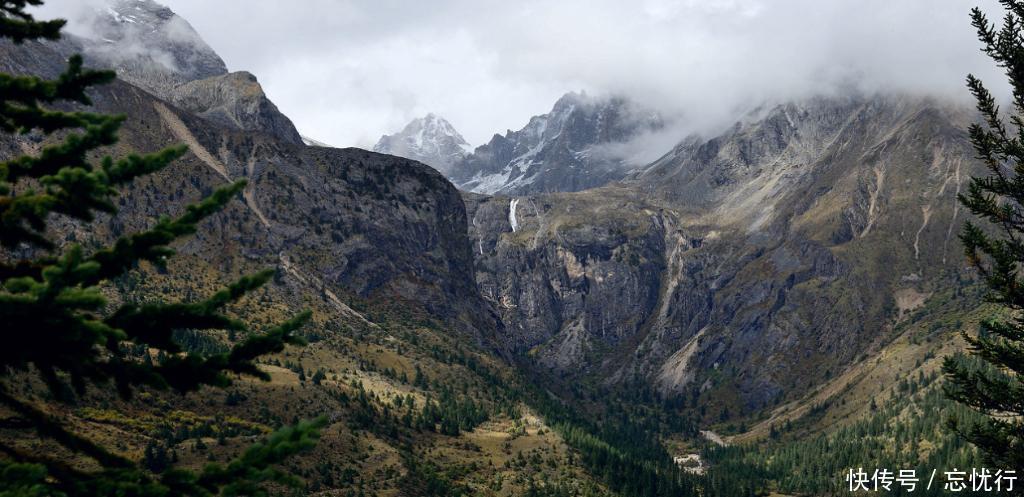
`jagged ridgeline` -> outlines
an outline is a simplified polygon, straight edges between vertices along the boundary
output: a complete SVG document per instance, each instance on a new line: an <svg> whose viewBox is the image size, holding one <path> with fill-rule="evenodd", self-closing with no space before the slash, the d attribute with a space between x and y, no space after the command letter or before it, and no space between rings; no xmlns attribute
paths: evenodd
<svg viewBox="0 0 1024 497"><path fill-rule="evenodd" d="M225 315L261 331L308 309L311 319L295 333L309 343L262 355L254 363L269 381L237 376L226 389L204 388L184 396L142 387L129 401L103 388L89 388L63 403L33 374L17 373L17 394L67 421L69 429L144 467L147 475L229 462L262 436L305 419L324 418L317 445L274 466L299 478L300 494L367 495L738 496L769 492L826 494L840 491L849 466L915 468L978 464L976 452L940 426L943 411L974 419L939 395L940 360L964 348L957 334L1000 312L983 304L975 274L965 266L956 236L966 215L955 198L980 169L965 130L976 114L958 103L907 95L855 94L802 100L755 109L719 132L684 137L649 165L626 160L627 143L667 129L662 117L624 98L566 94L550 111L472 151L452 125L431 114L380 141L375 152L306 145L291 121L268 99L254 74L227 71L225 64L184 19L152 0L123 0L88 17L91 36L0 44L0 72L56 78L74 53L84 53L86 66L115 69L118 79L90 90L91 107L62 102L55 108L124 115L116 143L103 146L95 157L153 153L180 144L182 155L164 168L121 185L111 213L99 213L93 223L54 217L44 233L61 249L77 244L89 255L122 236L145 230L230 184L246 182L188 236L171 244L177 253L163 265L142 263L99 284L108 306L204 301L227 283L267 269L266 282L223 308ZM172 340L197 358L219 357L257 333L180 325ZM97 468L18 426L16 413L2 411L0 444L28 455L56 455L75 471ZM0 161L37 153L63 138L36 133L0 135ZM132 360L161 364L178 356L140 347L129 350ZM38 255L22 246L3 251L4 260ZM290 491L272 482L272 495Z"/></svg>

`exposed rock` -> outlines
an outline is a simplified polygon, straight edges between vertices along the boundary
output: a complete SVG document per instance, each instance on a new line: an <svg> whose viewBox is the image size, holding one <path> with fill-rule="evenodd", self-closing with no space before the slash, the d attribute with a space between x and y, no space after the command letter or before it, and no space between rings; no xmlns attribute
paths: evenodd
<svg viewBox="0 0 1024 497"><path fill-rule="evenodd" d="M237 126L214 126L211 119L165 103L149 92L121 80L92 90L93 111L126 115L115 153L156 151L176 142L188 145L190 153L143 181L127 185L117 217L73 235L79 239L107 241L117 232L142 230L160 216L177 213L215 188L245 177L249 184L243 195L180 247L185 261L222 268L278 268L300 281L301 290L348 314L354 301L366 300L393 302L408 312L443 323L450 330L491 349L498 324L476 289L464 204L458 191L436 171L417 162L358 149L310 147L270 134L239 130ZM22 45L0 44L12 67L57 69L65 60L52 44L30 43ZM0 156L9 157L22 151L28 137L7 135L0 137ZM244 74L218 78L229 81L234 77L247 81ZM303 301L291 302L299 310Z"/></svg>
<svg viewBox="0 0 1024 497"><path fill-rule="evenodd" d="M98 66L114 68L122 79L162 97L177 84L222 75L228 72L224 62L191 26L188 22L163 5L151 0L113 0L110 5L92 16L89 37L76 39L84 50L88 62Z"/></svg>
<svg viewBox="0 0 1024 497"><path fill-rule="evenodd" d="M185 83L175 87L168 92L168 100L182 108L218 124L246 131L260 131L269 133L288 143L300 144L304 142L292 123L266 96L255 76L247 72L236 72L228 74Z"/></svg>
<svg viewBox="0 0 1024 497"><path fill-rule="evenodd" d="M88 66L114 69L120 79L219 125L246 131L258 131L268 133L290 143L303 143L293 124L267 97L254 76L246 72L228 73L225 63L187 22L168 8L151 0L112 0L107 7L88 13L88 18L78 20L89 27L77 36L69 35L59 42L44 44L66 57L74 53L83 52Z"/></svg>
<svg viewBox="0 0 1024 497"><path fill-rule="evenodd" d="M728 404L737 397L739 412L749 412L801 394L885 342L900 319L939 289L965 285L971 278L956 256L955 235L963 218L954 196L970 174L979 172L964 129L973 116L970 110L928 99L878 95L806 101L759 110L716 138L689 137L665 157L613 186L581 192L518 197L517 230L509 225L510 198L467 196L471 234L477 245L477 280L484 297L495 303L505 322L511 348L532 354L540 364L570 378L585 376L608 385L641 380L670 396L710 390L708 402ZM902 276L915 274L912 292Z"/></svg>

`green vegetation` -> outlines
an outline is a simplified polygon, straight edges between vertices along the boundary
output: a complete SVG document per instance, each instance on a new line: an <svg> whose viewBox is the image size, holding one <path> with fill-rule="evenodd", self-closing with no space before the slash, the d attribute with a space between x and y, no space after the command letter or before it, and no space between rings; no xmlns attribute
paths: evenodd
<svg viewBox="0 0 1024 497"><path fill-rule="evenodd" d="M990 290L989 300L1005 308L1009 313L1008 317L983 321L978 336L963 334L971 352L993 367L972 365L954 357L945 361L943 368L948 379L946 391L949 397L986 415L984 421L955 416L950 419L951 427L981 450L986 463L998 468L1017 469L1024 468L1024 300L1024 282L1020 277L1020 264L1024 257L1024 213L1021 209L1024 202L1024 39L1020 36L1024 18L1024 2L1017 0L1002 0L1007 11L1001 28L990 23L980 9L972 9L972 22L985 51L999 66L1004 67L1013 93L1013 111L1006 122L993 97L979 79L968 75L968 85L977 102L977 107L987 126L975 123L969 129L971 141L980 159L988 169L989 176L971 178L968 193L958 198L973 214L991 223L988 231L968 221L960 236L968 259L978 271Z"/></svg>
<svg viewBox="0 0 1024 497"><path fill-rule="evenodd" d="M943 421L951 414L972 421L980 420L981 416L947 399L938 384L938 374L909 378L894 386L895 393L888 402L877 403L867 416L849 425L810 437L793 436L794 427L790 424L772 428L769 440L762 444L723 447L711 446L705 449L704 455L712 465L708 475L710 488L717 490L727 485L745 487L758 491L774 491L797 494L842 494L847 488L845 477L850 469L865 468L869 473L879 468L893 471L914 469L918 475L929 475L933 469L946 470L981 467L976 451L957 436L945 430ZM942 495L941 485L928 492L919 487L912 495Z"/></svg>
<svg viewBox="0 0 1024 497"><path fill-rule="evenodd" d="M13 255L0 262L0 320L9 332L0 359L0 402L6 411L6 425L29 431L87 464L70 464L67 459L28 450L6 439L0 443L0 494L15 496L46 495L262 495L262 483L297 484L296 478L276 467L288 456L313 446L321 421L303 423L279 431L226 465L212 463L197 472L169 468L167 455L157 446L147 447L142 466L107 446L75 432L61 410L42 406L45 401L72 403L91 386L106 388L112 384L121 398L128 399L141 387L187 393L206 385L227 386L230 374L269 378L252 362L261 355L282 351L285 345L302 343L293 333L310 317L306 312L262 333L250 333L246 324L223 313L222 308L263 285L273 274L267 271L242 278L208 298L195 303L159 302L110 304L103 294L110 281L148 263L162 268L174 252L168 244L195 231L199 222L216 212L238 194L244 184L238 183L220 189L176 218L164 217L148 230L119 238L113 245L89 252L77 245L61 247L46 229L56 215L83 225L93 222L97 213L114 214L117 188L161 169L186 152L182 146L116 160L108 156L95 163L89 158L100 148L115 145L123 117L52 109L65 104L89 105L88 88L113 80L113 72L84 70L81 56L74 56L58 80L0 74L0 128L9 133L53 136L37 155L26 155L0 163L0 244ZM0 37L16 41L59 38L63 21L36 22L24 9L43 3L39 0L4 0L0 2ZM246 337L225 351L207 354L185 351L175 337L179 329L229 330ZM32 398L16 385L41 379L52 399Z"/></svg>
<svg viewBox="0 0 1024 497"><path fill-rule="evenodd" d="M583 466L602 481L610 490L624 497L669 496L697 495L697 489L702 487L702 479L686 473L674 464L662 442L663 436L676 430L666 422L666 412L652 406L636 403L637 399L625 398L610 392L600 406L593 406L581 399L574 399L578 406L571 406L534 386L535 381L529 383L523 397L561 436L567 445L576 451ZM588 415L582 415L580 406L588 406ZM691 426L686 431L695 434L697 430Z"/></svg>

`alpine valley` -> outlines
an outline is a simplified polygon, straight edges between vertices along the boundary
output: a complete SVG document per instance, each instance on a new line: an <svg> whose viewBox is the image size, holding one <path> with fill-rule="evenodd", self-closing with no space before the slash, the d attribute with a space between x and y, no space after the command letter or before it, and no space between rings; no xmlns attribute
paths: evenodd
<svg viewBox="0 0 1024 497"><path fill-rule="evenodd" d="M127 186L118 215L103 217L95 230L70 221L59 225L58 238L90 248L152 225L232 180L248 179L246 190L181 245L167 272L145 264L105 289L114 301L196 298L243 274L275 267L274 280L231 311L259 323L273 323L308 307L315 317L302 331L311 344L267 357L259 364L272 381L238 380L225 393L211 388L186 397L146 391L129 403L106 391L91 391L74 405L53 404L77 421L75 428L148 465L195 468L236 455L255 436L292 421L326 415L330 422L316 448L287 462L310 495L379 496L723 496L844 493L847 467L961 468L978 464L975 451L943 427L945 415L974 416L941 395L941 359L964 348L959 333L993 314L976 275L966 264L957 235L966 216L956 197L981 170L965 129L978 119L974 110L952 101L901 93L851 93L765 104L737 115L733 124L713 133L682 135L654 161L638 162L630 144L674 128L666 117L623 96L568 93L517 131L508 130L474 149L443 117L431 114L380 140L372 151L308 144L249 72L228 72L226 65L184 18L151 0L117 0L97 15L92 37L0 45L0 71L56 77L71 53L84 53L89 66L115 68L119 79L94 91L94 110L127 116L114 156L185 143L191 152L168 168ZM222 351L239 337L181 329L180 338L191 350ZM5 134L0 139L0 160L39 150L45 140ZM13 442L27 450L49 450L34 439ZM39 383L25 382L24 392L45 391Z"/></svg>

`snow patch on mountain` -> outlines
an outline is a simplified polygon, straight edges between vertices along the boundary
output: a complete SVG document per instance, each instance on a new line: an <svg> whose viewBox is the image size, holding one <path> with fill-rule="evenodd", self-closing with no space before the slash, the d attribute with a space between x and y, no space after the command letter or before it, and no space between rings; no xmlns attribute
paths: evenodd
<svg viewBox="0 0 1024 497"><path fill-rule="evenodd" d="M463 159L473 149L459 132L443 117L430 113L423 117L415 119L409 123L400 132L390 135L384 135L373 148L373 151L407 158L425 163L446 174L454 164Z"/></svg>
<svg viewBox="0 0 1024 497"><path fill-rule="evenodd" d="M305 145L309 146L329 148L334 148L334 147L324 142L311 138L307 136L301 136L302 141Z"/></svg>
<svg viewBox="0 0 1024 497"><path fill-rule="evenodd" d="M520 194L559 191L577 191L602 185L621 178L636 165L625 159L636 153L624 145L662 128L664 123L658 114L624 98L612 96L592 97L584 93L569 93L558 100L549 113L532 117L521 130L494 136L488 143L478 148L452 169L449 178L461 189L484 194Z"/></svg>

